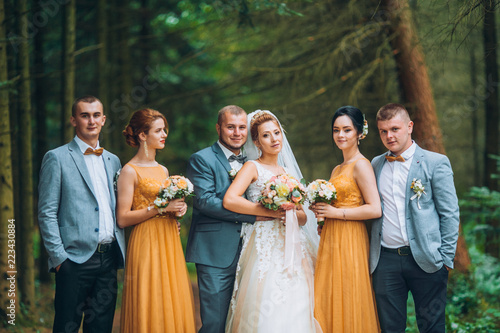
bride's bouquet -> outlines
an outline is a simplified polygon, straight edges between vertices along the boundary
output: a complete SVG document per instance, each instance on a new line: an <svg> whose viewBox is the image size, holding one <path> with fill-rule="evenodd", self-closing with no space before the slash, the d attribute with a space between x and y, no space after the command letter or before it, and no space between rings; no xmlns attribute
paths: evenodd
<svg viewBox="0 0 500 333"><path fill-rule="evenodd" d="M295 178L287 174L283 174L273 177L265 183L265 186L257 200L265 207L275 211L281 208L286 210L285 248L285 267L289 272L293 272L295 267L300 267L300 263L302 256L300 242L300 231L296 212L293 208L304 203L305 199L305 187Z"/></svg>
<svg viewBox="0 0 500 333"><path fill-rule="evenodd" d="M167 178L162 186L159 191L158 195L154 201L154 205L159 209L166 208L170 200L177 199L188 198L194 196L194 189L193 185L187 177L176 175L174 175ZM176 219L181 217L176 215Z"/></svg>
<svg viewBox="0 0 500 333"><path fill-rule="evenodd" d="M265 186L257 200L265 207L275 211L281 208L285 210L293 209L296 206L303 204L305 200L305 187L295 178L287 174L283 174L273 177L265 183Z"/></svg>
<svg viewBox="0 0 500 333"><path fill-rule="evenodd" d="M307 193L307 198L310 203L313 204L317 202L323 202L328 204L332 204L337 198L337 194L335 186L331 183L325 180L321 179L317 179L309 184L306 191ZM322 226L324 223L324 218L320 217L318 220L318 225Z"/></svg>

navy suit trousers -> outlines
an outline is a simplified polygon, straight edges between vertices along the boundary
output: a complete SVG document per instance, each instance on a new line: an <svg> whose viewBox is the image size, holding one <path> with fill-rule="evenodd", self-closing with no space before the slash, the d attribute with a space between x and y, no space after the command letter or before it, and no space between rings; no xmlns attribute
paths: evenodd
<svg viewBox="0 0 500 333"><path fill-rule="evenodd" d="M237 266L241 250L242 244L240 239L239 247L233 261L229 267L225 268L221 268L199 264L196 264L198 279L200 302L200 311L202 327L198 333L224 333L227 316L234 286Z"/></svg>
<svg viewBox="0 0 500 333"><path fill-rule="evenodd" d="M117 296L117 270L120 251L115 241L112 248L106 253L95 252L89 260L82 264L78 264L68 259L64 261L56 275L55 314L53 332L58 333L78 332L81 325L83 314L83 333L111 333Z"/></svg>
<svg viewBox="0 0 500 333"><path fill-rule="evenodd" d="M382 249L377 267L373 274L373 284L376 297L377 308L382 332L389 333L404 333L406 326L408 292L411 291L414 301L418 328L420 332L433 333L445 333L445 314L448 272L445 266L434 273L427 273L421 269L415 261L411 253L407 255L400 255L396 253L386 252Z"/></svg>

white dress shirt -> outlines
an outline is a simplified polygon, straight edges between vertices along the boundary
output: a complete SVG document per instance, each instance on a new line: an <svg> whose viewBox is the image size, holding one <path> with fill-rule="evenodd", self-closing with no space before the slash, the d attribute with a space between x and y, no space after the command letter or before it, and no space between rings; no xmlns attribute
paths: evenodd
<svg viewBox="0 0 500 333"><path fill-rule="evenodd" d="M114 234L114 221L111 206L110 189L109 189L107 176L103 159L103 155L99 156L92 154L88 155L83 155L91 180L98 204L99 210L99 243L107 243L111 242L115 239ZM93 149L93 148L76 136L75 135L75 140L83 154L89 147ZM100 147L98 142L95 148L96 149Z"/></svg>
<svg viewBox="0 0 500 333"><path fill-rule="evenodd" d="M231 156L235 154L232 152L227 148L219 141L217 141L218 144L222 150L227 159ZM229 162L229 163L232 169L234 169L238 171L242 168L243 164L242 164L236 160ZM240 154L234 156L238 156L242 155L242 153L240 149Z"/></svg>
<svg viewBox="0 0 500 333"><path fill-rule="evenodd" d="M414 141L411 146L400 155L405 159L405 162L393 161L395 162L385 162L380 175L380 191L383 204L383 216L381 246L388 248L398 248L404 246L409 246L409 244L406 227L406 214L405 207L407 198L406 197L407 186L411 186L407 182L408 175L416 148Z"/></svg>

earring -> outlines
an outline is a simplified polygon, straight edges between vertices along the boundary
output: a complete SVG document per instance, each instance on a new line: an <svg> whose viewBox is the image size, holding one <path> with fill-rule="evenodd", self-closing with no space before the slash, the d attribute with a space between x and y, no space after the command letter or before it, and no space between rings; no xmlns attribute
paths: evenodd
<svg viewBox="0 0 500 333"><path fill-rule="evenodd" d="M148 149L147 144L145 139L144 142L144 147L146 158L149 158Z"/></svg>

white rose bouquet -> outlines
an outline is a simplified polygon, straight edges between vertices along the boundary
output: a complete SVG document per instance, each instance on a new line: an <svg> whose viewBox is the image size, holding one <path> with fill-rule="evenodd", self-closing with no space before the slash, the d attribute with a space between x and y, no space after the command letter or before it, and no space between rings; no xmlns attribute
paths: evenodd
<svg viewBox="0 0 500 333"><path fill-rule="evenodd" d="M164 184L160 189L158 195L154 201L155 207L161 209L167 207L170 200L177 199L188 198L194 196L194 189L193 185L188 178L183 176L175 175L167 178ZM176 219L180 217L176 215Z"/></svg>
<svg viewBox="0 0 500 333"><path fill-rule="evenodd" d="M318 202L322 202L326 203L331 204L336 200L337 194L335 186L331 183L325 180L321 179L317 179L309 184L306 189L307 197L308 201L312 204ZM318 225L324 225L324 218L318 218Z"/></svg>

